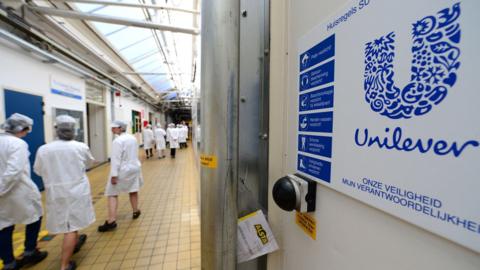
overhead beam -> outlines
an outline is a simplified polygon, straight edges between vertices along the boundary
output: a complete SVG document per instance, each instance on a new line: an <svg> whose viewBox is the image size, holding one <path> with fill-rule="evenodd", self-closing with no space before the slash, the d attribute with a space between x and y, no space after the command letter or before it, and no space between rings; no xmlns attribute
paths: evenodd
<svg viewBox="0 0 480 270"><path fill-rule="evenodd" d="M75 11L59 9L40 7L30 6L26 6L31 10L43 14L50 15L67 18L101 22L115 24L144 28L153 29L163 31L168 31L178 33L182 33L194 35L199 35L199 30L194 28L190 28L178 27L169 25L159 24L149 22L134 20L124 19L116 17L104 15L91 14Z"/></svg>
<svg viewBox="0 0 480 270"><path fill-rule="evenodd" d="M110 6L118 6L136 8L145 8L159 10L167 10L180 12L196 14L200 14L199 10L189 9L179 8L171 6L165 5L143 4L138 3L138 4L134 3L116 2L103 1L99 0L55 0L55 2L72 2L77 3L96 4Z"/></svg>

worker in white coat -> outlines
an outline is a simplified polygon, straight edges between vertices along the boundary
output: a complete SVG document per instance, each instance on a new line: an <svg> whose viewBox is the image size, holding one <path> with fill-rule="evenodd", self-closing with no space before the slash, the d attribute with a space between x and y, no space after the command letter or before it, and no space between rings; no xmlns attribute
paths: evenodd
<svg viewBox="0 0 480 270"><path fill-rule="evenodd" d="M142 135L143 133L143 147L146 153L146 157L147 159L151 157L153 157L153 149L152 149L155 142L154 135L154 134L151 128L151 125L149 124L144 129Z"/></svg>
<svg viewBox="0 0 480 270"><path fill-rule="evenodd" d="M179 128L178 130L175 126L175 124L171 123L167 129L166 134L167 132L167 138L169 141L170 153L172 158L175 158L176 153L176 149L179 148Z"/></svg>
<svg viewBox="0 0 480 270"><path fill-rule="evenodd" d="M156 147L159 159L165 157L165 155L164 151L166 147L165 136L166 136L166 132L163 128L162 129L160 124L157 124L157 126L154 131L154 135L156 143Z"/></svg>
<svg viewBox="0 0 480 270"><path fill-rule="evenodd" d="M91 165L94 160L87 145L74 140L75 136L75 127L76 123L75 119L67 115L61 115L56 118L55 130L57 137L54 141L40 147L37 152L34 167L34 171L43 178L46 192L46 207L47 211L46 220L46 227L50 234L64 234L61 259L61 270L69 269L76 269L76 264L71 259L73 253L78 252L87 239L85 234L78 235L78 231L87 227L95 222L95 215L93 205L89 180L86 174L86 169Z"/></svg>
<svg viewBox="0 0 480 270"><path fill-rule="evenodd" d="M129 193L129 197L133 212L133 219L137 219L141 213L138 207L138 193L143 183L143 179L141 169L141 164L138 158L138 144L135 137L126 133L126 123L118 120L111 123L112 132L117 136L112 143L111 156L111 167L109 179L106 186L105 194L108 198L108 218L103 225L98 227L98 232L104 232L112 230L117 227L116 219L118 203L118 195L122 193Z"/></svg>
<svg viewBox="0 0 480 270"><path fill-rule="evenodd" d="M183 125L179 124L177 124L177 128L179 132L179 140L180 148L186 148L187 136L183 127Z"/></svg>
<svg viewBox="0 0 480 270"><path fill-rule="evenodd" d="M4 269L8 270L13 269L18 269L22 266L37 263L43 260L49 254L46 252L40 252L37 248L37 239L41 225L41 221L43 213L40 193L37 187L32 180L30 174L30 167L28 145L22 138L26 136L31 130L33 125L33 120L26 116L21 114L15 113L8 118L0 127L6 133L0 133L0 257L4 264ZM23 258L18 261L15 260L13 252L13 241L12 241L15 224L26 224L25 233L24 251Z"/></svg>

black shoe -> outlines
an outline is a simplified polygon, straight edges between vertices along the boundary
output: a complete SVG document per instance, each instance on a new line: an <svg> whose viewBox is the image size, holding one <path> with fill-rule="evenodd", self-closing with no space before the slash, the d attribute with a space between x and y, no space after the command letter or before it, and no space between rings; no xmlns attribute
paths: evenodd
<svg viewBox="0 0 480 270"><path fill-rule="evenodd" d="M3 269L4 270L17 270L21 269L20 263L19 261L15 261L15 263L13 267L6 268L5 265Z"/></svg>
<svg viewBox="0 0 480 270"><path fill-rule="evenodd" d="M84 244L86 242L87 236L86 234L83 234L79 235L79 236L78 240L76 244L73 252L74 254L78 252Z"/></svg>
<svg viewBox="0 0 480 270"><path fill-rule="evenodd" d="M113 230L117 227L117 223L115 221L111 223L108 223L108 221L104 221L106 222L102 225L98 227L98 231L101 232L105 232Z"/></svg>
<svg viewBox="0 0 480 270"><path fill-rule="evenodd" d="M140 216L141 212L142 211L138 210L134 212L133 213L132 218L135 219L136 219Z"/></svg>
<svg viewBox="0 0 480 270"><path fill-rule="evenodd" d="M75 270L76 268L76 263L74 261L70 261L66 269L67 270Z"/></svg>
<svg viewBox="0 0 480 270"><path fill-rule="evenodd" d="M24 266L36 264L40 262L45 259L48 255L48 252L44 251L40 251L37 249L35 249L34 253L26 256L24 255L17 263L18 266L22 267Z"/></svg>

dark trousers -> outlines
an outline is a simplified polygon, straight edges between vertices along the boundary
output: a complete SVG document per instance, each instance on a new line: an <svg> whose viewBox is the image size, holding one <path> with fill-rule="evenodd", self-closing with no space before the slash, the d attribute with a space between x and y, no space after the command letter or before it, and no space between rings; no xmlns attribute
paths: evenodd
<svg viewBox="0 0 480 270"><path fill-rule="evenodd" d="M152 157L153 155L153 149L146 149L145 152L146 152L146 156L148 157Z"/></svg>
<svg viewBox="0 0 480 270"><path fill-rule="evenodd" d="M176 148L172 148L171 147L170 152L171 157L175 158L176 150Z"/></svg>
<svg viewBox="0 0 480 270"><path fill-rule="evenodd" d="M15 225L0 230L0 258L3 260L4 264L8 264L14 262L13 247L13 241L12 239ZM26 226L26 232L24 246L25 244L25 251L32 251L36 249L37 245L37 240L41 225L41 216L39 220Z"/></svg>

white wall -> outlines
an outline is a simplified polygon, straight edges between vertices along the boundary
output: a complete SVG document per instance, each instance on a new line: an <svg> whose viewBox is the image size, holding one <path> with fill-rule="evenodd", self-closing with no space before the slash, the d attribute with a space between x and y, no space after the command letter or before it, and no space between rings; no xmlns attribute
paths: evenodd
<svg viewBox="0 0 480 270"><path fill-rule="evenodd" d="M3 122L5 118L5 110L3 89L8 89L42 96L45 104L44 110L45 112L44 119L45 139L47 143L54 139L53 128L53 108L61 108L82 111L84 115L85 143L88 141L88 132L86 114L85 87L85 82L83 78L68 71L58 65L42 63L42 59L23 50L14 45L0 42L0 57L2 64L0 68L0 122ZM114 103L115 119L120 119L129 122L129 132L131 132L131 110L143 112L143 119L148 119L148 113L153 112L155 117L159 119L164 125L164 114L155 111L153 107L144 103L137 99L123 97L114 97ZM51 76L65 83L67 83L81 89L82 95L82 100L74 99L50 93L50 80ZM111 92L107 91L105 98L107 138L105 139L108 156L110 155L112 136L109 125L112 121L111 104ZM137 133L137 139L141 144L141 136Z"/></svg>
<svg viewBox="0 0 480 270"><path fill-rule="evenodd" d="M268 256L268 269L273 270L308 269L342 270L353 269L357 270L364 269L480 269L480 258L479 254L362 203L319 184L317 190L317 208L314 214L317 221L317 240L312 240L297 227L294 220L294 213L285 212L279 209L270 197L269 204L269 220L275 235L278 238L281 250ZM330 0L280 0L271 2L271 31L270 126L269 182L271 189L275 181L282 176L295 171L294 164L296 141L296 127L291 124L296 122L295 101L299 95L292 89L297 89L297 40L330 14L342 7L348 1Z"/></svg>
<svg viewBox="0 0 480 270"><path fill-rule="evenodd" d="M83 79L68 72L52 64L45 64L26 51L11 47L4 44L0 44L0 57L2 64L0 67L0 88L2 89L0 95L0 119L2 123L5 118L5 110L3 89L8 89L31 94L42 96L45 104L44 110L45 112L44 119L45 139L47 143L54 139L53 128L53 108L60 108L80 111L84 112L85 141L87 139L85 95L85 83ZM82 100L75 99L50 93L50 80L51 76L63 82L74 86L82 90Z"/></svg>

